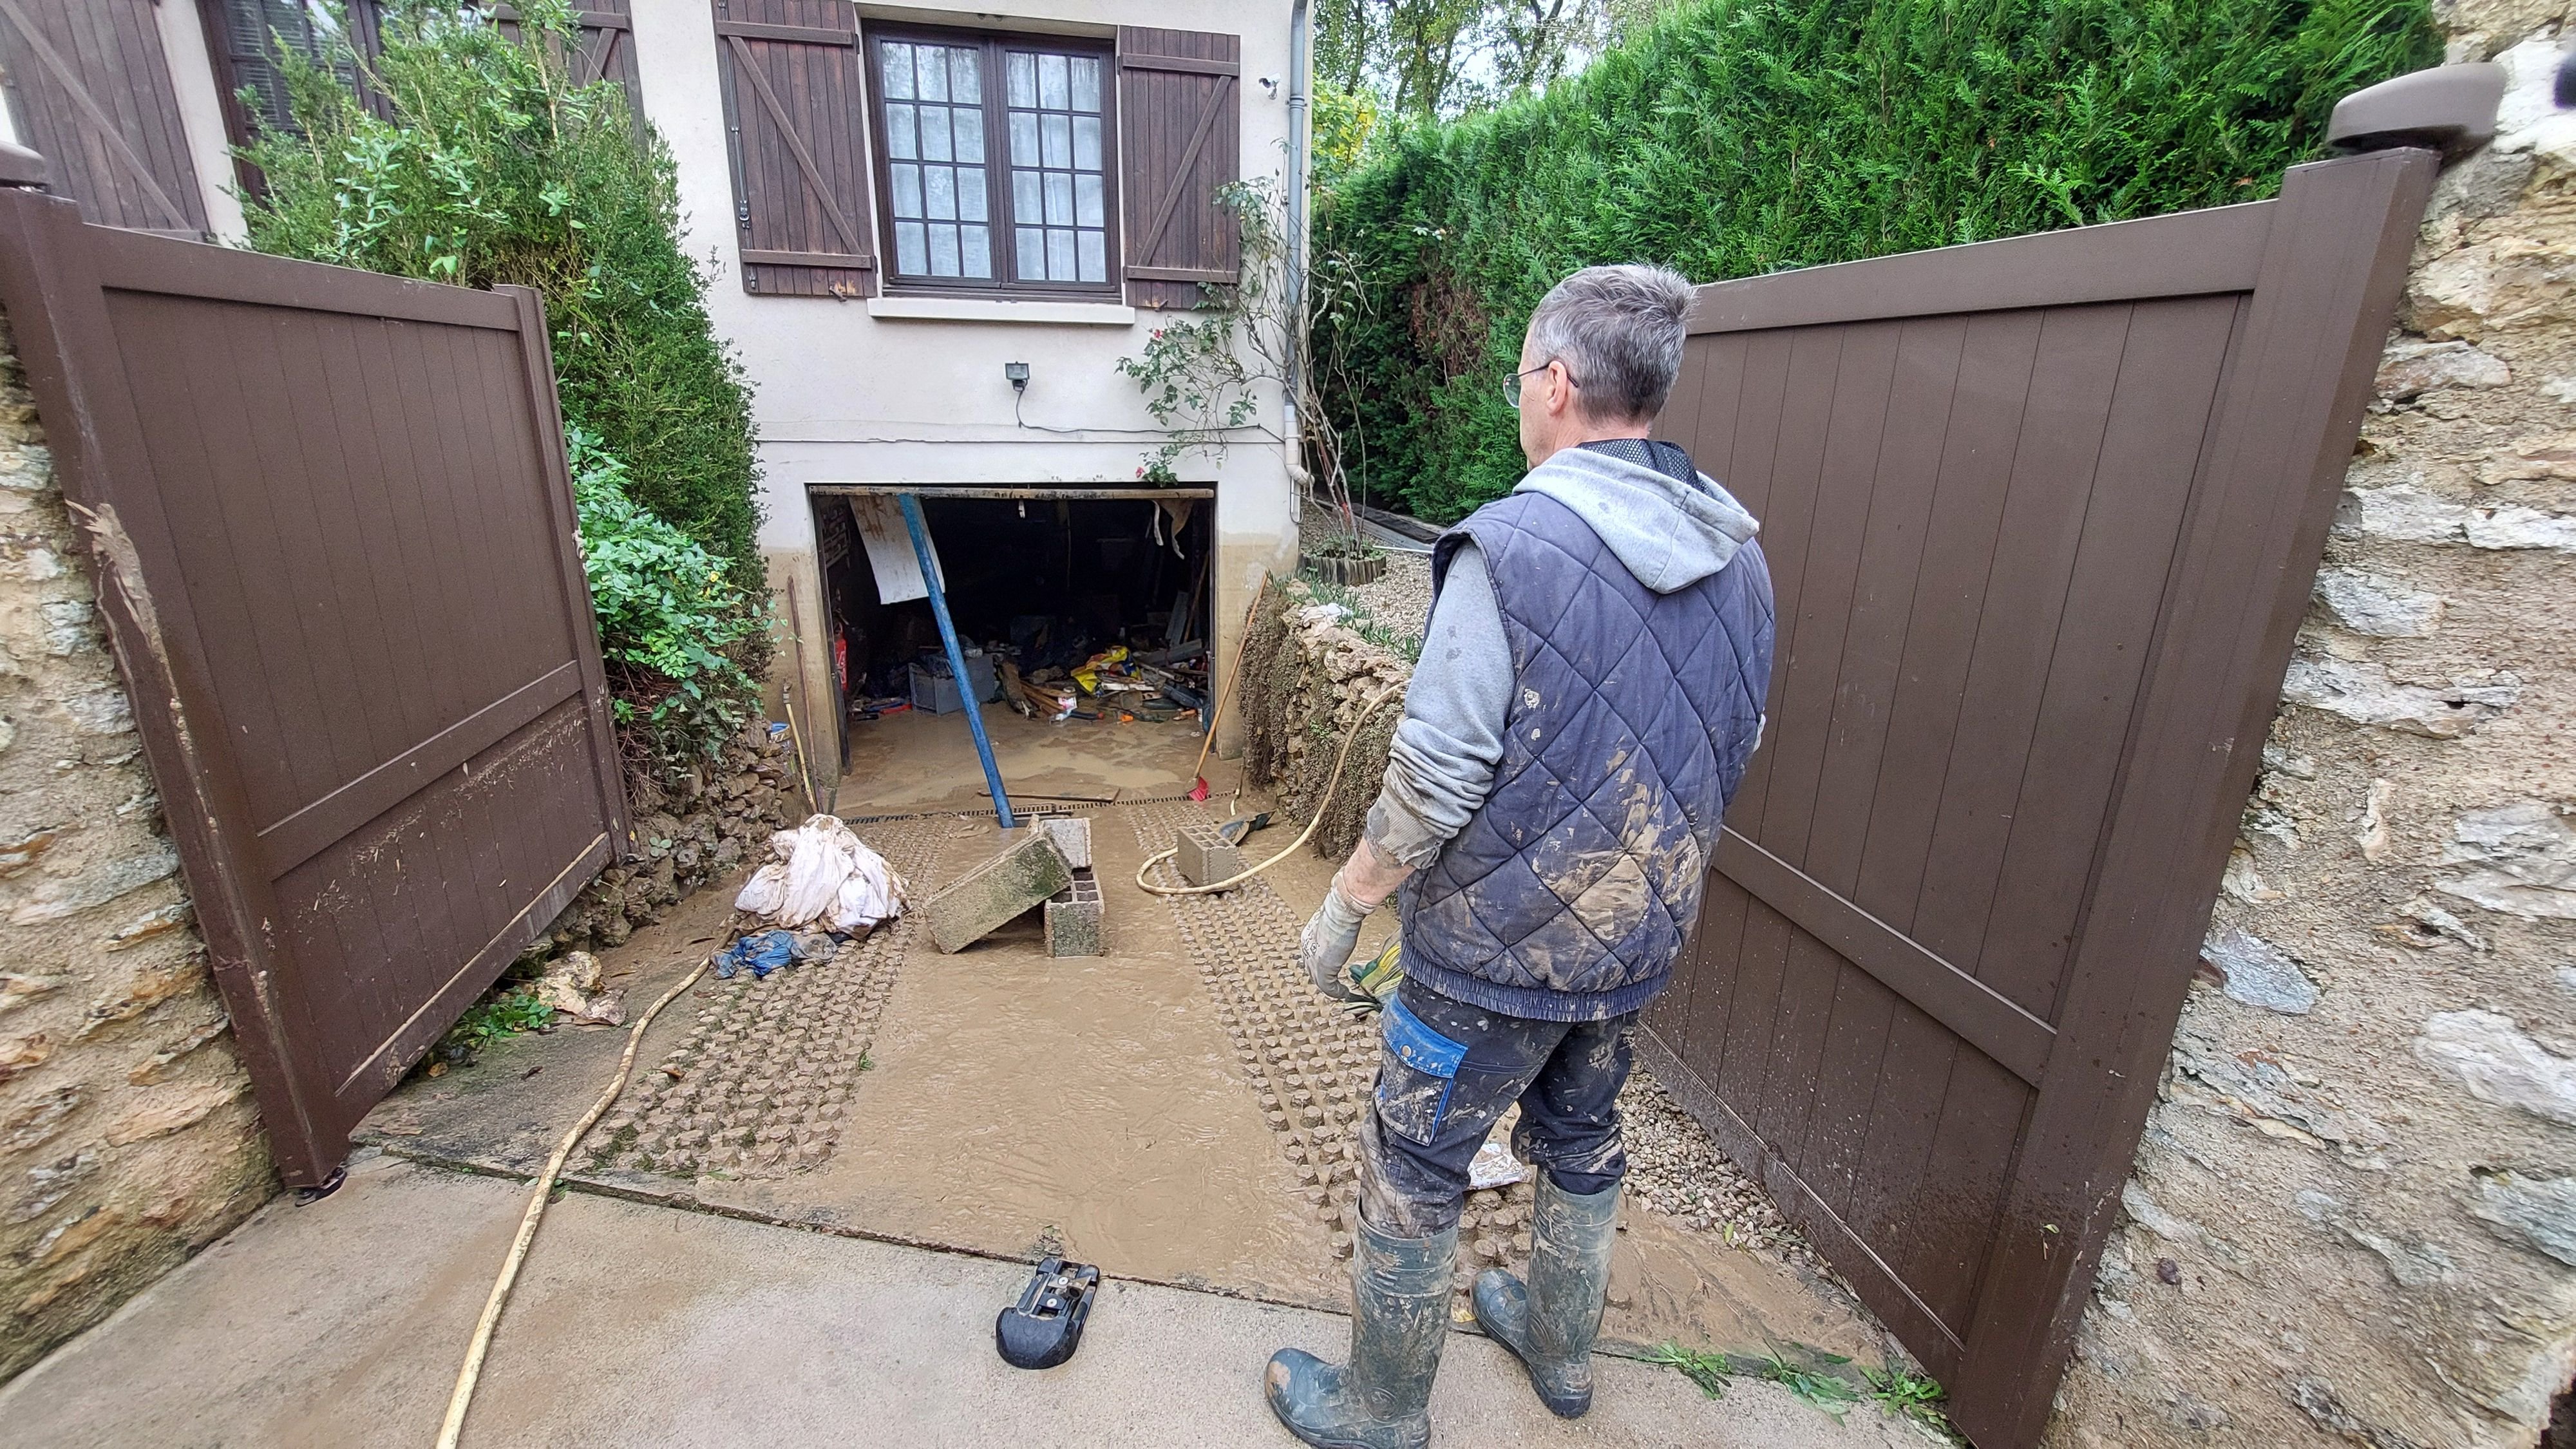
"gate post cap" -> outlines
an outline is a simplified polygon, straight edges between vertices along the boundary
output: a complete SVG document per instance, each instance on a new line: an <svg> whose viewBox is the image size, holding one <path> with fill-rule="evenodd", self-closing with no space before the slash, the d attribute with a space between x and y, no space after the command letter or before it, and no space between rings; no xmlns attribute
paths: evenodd
<svg viewBox="0 0 2576 1449"><path fill-rule="evenodd" d="M2418 145L2456 157L2485 144L2496 136L2498 109L2508 86L2504 67L2487 61L2438 66L2399 76L2348 95L2334 106L2326 141L2341 151L2360 152Z"/></svg>
<svg viewBox="0 0 2576 1449"><path fill-rule="evenodd" d="M44 158L33 150L11 142L0 141L0 186L42 188L49 183L49 168Z"/></svg>

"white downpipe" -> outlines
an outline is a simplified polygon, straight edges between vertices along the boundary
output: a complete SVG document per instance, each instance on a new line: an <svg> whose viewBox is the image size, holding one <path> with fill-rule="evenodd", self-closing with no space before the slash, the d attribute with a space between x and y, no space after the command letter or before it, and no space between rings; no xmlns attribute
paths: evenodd
<svg viewBox="0 0 2576 1449"><path fill-rule="evenodd" d="M1303 498L1312 494L1314 480L1303 462L1303 437L1298 405L1304 370L1306 334L1304 311L1310 66L1311 62L1309 0L1294 0L1291 15L1287 159L1285 316L1290 332L1283 402L1283 456L1285 468Z"/></svg>

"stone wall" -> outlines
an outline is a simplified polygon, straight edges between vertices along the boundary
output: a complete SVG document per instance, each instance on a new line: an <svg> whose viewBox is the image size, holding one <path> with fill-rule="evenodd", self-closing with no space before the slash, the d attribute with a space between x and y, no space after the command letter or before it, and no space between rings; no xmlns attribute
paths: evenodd
<svg viewBox="0 0 2576 1449"><path fill-rule="evenodd" d="M1272 582L1246 641L1240 688L1246 782L1272 790L1283 809L1300 819L1323 813L1310 847L1321 857L1339 860L1355 848L1382 781L1402 703L1400 694L1363 722L1364 707L1384 690L1410 677L1411 665L1401 653L1363 638L1349 626L1352 611L1344 604L1319 602L1303 580ZM1359 732L1330 800L1319 800L1341 750L1356 728Z"/></svg>
<svg viewBox="0 0 2576 1449"><path fill-rule="evenodd" d="M275 1189L267 1148L192 919L128 704L95 613L91 565L58 489L25 381L0 330L0 1381L239 1221Z"/></svg>
<svg viewBox="0 0 2576 1449"><path fill-rule="evenodd" d="M2576 1370L2576 781L2576 113L2551 113L2548 80L2576 26L2566 0L2436 0L2456 59L2503 58L2515 77L2499 142L2447 171L2438 187L2300 645L2193 991L2048 1439L2052 1446L2532 1446Z"/></svg>

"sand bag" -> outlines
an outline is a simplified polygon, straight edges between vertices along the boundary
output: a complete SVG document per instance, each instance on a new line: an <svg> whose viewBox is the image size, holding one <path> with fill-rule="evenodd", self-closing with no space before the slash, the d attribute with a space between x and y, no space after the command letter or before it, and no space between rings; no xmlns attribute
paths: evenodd
<svg viewBox="0 0 2576 1449"><path fill-rule="evenodd" d="M888 864L836 816L816 814L793 832L779 832L772 840L773 853L781 857L757 871L737 898L737 908L766 918L792 930L824 921L833 931L855 935L901 913L904 886Z"/></svg>

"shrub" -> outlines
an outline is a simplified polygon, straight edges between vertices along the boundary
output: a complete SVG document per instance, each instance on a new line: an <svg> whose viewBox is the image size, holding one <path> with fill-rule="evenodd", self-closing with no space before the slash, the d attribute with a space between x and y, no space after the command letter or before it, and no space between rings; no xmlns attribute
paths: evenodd
<svg viewBox="0 0 2576 1449"><path fill-rule="evenodd" d="M2318 153L2331 105L2350 90L2440 59L2424 0L1697 0L1547 93L1454 123L1395 126L1318 206L1318 254L1351 258L1359 303L1320 314L1316 347L1328 416L1361 464L1353 488L1402 495L1423 516L1449 520L1506 491L1523 471L1513 420L1497 393L1536 301L1557 278L1584 264L1656 260L1704 281L2260 198L2276 191L2283 168Z"/></svg>
<svg viewBox="0 0 2576 1449"><path fill-rule="evenodd" d="M724 563L695 540L632 501L630 471L578 425L566 429L583 557L631 780L664 778L696 757L711 757L725 738L751 716L759 687L737 658L739 644L759 634L764 615L730 579Z"/></svg>
<svg viewBox="0 0 2576 1449"><path fill-rule="evenodd" d="M518 283L539 288L546 301L563 410L629 467L634 500L717 554L743 592L765 592L765 572L756 548L754 435L741 367L715 337L703 304L705 276L678 246L676 173L666 145L634 120L615 82L574 86L560 57L572 51L573 12L564 0L519 0L522 43L469 7L423 0L386 0L380 51L362 57L342 38L320 64L281 54L294 130L267 129L246 154L265 174L265 194L244 199L252 244L261 251L470 286ZM363 72L384 114L362 105L344 76Z"/></svg>

